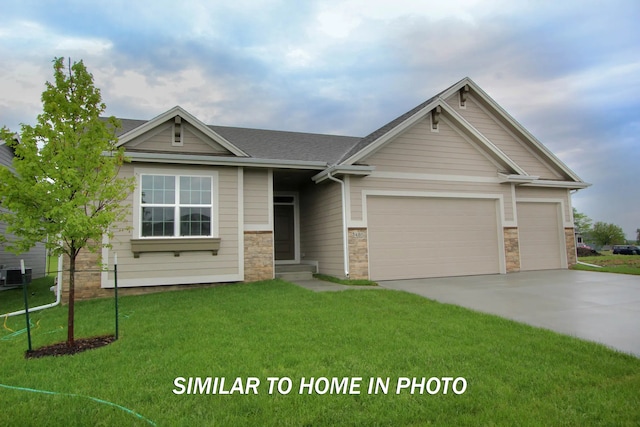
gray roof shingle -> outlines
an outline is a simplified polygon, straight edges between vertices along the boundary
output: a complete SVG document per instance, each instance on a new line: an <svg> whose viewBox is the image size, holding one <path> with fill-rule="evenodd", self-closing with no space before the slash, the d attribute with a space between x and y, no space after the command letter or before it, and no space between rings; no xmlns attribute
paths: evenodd
<svg viewBox="0 0 640 427"><path fill-rule="evenodd" d="M362 138L356 137L270 130L208 125L208 127L252 157L256 158L278 160L321 161L330 164L337 162L340 158L346 152ZM121 126L116 133L120 136L146 123L148 120L121 119Z"/></svg>
<svg viewBox="0 0 640 427"><path fill-rule="evenodd" d="M467 78L463 78L419 105L391 121L363 138L339 159L339 162L343 162L357 153L402 123L434 101L443 94Z"/></svg>
<svg viewBox="0 0 640 427"><path fill-rule="evenodd" d="M268 159L296 160L309 161L321 161L330 164L336 163L345 152L360 141L361 137L355 137L279 131L217 126L208 126L213 130L233 144L253 157Z"/></svg>
<svg viewBox="0 0 640 427"><path fill-rule="evenodd" d="M357 137L270 130L208 125L208 127L234 145L254 158L277 160L320 161L331 165L343 162L387 133L421 110L451 88L461 82L458 82L371 133L363 138ZM122 124L118 132L118 137L144 124L147 120L120 119Z"/></svg>

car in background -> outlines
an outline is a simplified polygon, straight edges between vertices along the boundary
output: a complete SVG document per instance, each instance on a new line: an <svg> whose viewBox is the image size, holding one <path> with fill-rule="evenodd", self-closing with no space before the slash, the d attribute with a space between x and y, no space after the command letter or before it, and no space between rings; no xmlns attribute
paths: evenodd
<svg viewBox="0 0 640 427"><path fill-rule="evenodd" d="M634 255L640 255L640 247L632 245L614 245L613 248L613 254Z"/></svg>
<svg viewBox="0 0 640 427"><path fill-rule="evenodd" d="M577 243L576 247L578 248L589 249L591 250L594 249L594 248L584 243Z"/></svg>

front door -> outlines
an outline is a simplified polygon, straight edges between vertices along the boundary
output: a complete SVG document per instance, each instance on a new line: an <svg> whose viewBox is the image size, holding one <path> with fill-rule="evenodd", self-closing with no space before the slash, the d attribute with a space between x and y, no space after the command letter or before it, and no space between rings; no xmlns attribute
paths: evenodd
<svg viewBox="0 0 640 427"><path fill-rule="evenodd" d="M275 261L291 261L296 259L295 219L295 206L293 203L281 204L276 203L274 206L274 229Z"/></svg>

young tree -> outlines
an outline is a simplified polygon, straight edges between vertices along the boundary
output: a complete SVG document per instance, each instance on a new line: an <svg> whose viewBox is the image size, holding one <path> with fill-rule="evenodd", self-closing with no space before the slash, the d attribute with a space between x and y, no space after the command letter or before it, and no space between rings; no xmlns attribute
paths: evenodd
<svg viewBox="0 0 640 427"><path fill-rule="evenodd" d="M99 118L106 108L99 91L94 85L92 76L81 61L65 67L63 58L54 58L54 83L47 82L42 96L43 112L39 115L35 126L21 125L20 143L12 142L15 151L14 174L7 168L0 168L0 207L7 209L0 217L7 225L7 230L18 237L6 247L16 253L25 252L39 242L44 242L53 255L68 255L70 266L67 345L74 346L74 315L76 259L81 249L86 248L94 252L103 246L103 234L111 235L110 225L125 218L126 208L120 204L133 189L133 180L118 178L118 171L125 160L124 149L116 147L117 139L114 133L119 124L113 116L105 122ZM0 138L13 142L13 135L4 127Z"/></svg>
<svg viewBox="0 0 640 427"><path fill-rule="evenodd" d="M590 234L597 244L601 245L605 245L624 244L626 241L624 233L621 227L614 224L607 223L601 222L596 222L593 226Z"/></svg>

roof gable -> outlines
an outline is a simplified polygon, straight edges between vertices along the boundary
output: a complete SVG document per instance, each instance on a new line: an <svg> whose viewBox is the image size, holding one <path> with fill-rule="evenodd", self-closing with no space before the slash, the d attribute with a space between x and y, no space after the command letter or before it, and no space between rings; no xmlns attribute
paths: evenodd
<svg viewBox="0 0 640 427"><path fill-rule="evenodd" d="M532 156L537 156L543 164L550 165L556 171L560 173L557 178L566 178L572 181L583 183L581 179L536 139L469 78L465 78L404 114L393 120L364 138L342 157L340 164L351 165L361 161L375 151L384 146L415 124L424 119L437 108L465 134L477 142L482 150L488 153L498 162L517 175L539 177L529 173L519 164L489 138L475 127L445 100L450 100L455 96L464 96L469 93L473 95L513 133L526 145Z"/></svg>
<svg viewBox="0 0 640 427"><path fill-rule="evenodd" d="M461 92L465 91L471 95L466 109L457 109L463 115L476 104L498 121L505 131L509 133L528 152L530 157L535 157L537 161L553 173L554 177L549 176L545 178L554 179L568 179L578 182L582 182L579 176L566 165L505 110L472 80L467 77L445 91L439 96L443 99L459 99ZM520 163L522 154L518 148L514 150L500 144L500 148L509 154L511 158ZM542 170L531 171L530 175L537 175ZM480 123L473 122L474 127L482 127ZM466 119L471 121L470 117ZM525 166L521 165L526 170Z"/></svg>
<svg viewBox="0 0 640 427"><path fill-rule="evenodd" d="M473 138L466 135L452 119L441 113L437 130L433 130L433 124L432 112L425 117L418 121L398 135L389 143L382 146L361 160L362 162L375 167L375 174L386 173L452 175L459 176L497 178L498 173L512 172L512 168L500 160Z"/></svg>
<svg viewBox="0 0 640 427"><path fill-rule="evenodd" d="M130 129L119 136L118 146L124 146L130 150L177 152L193 151L197 154L222 155L231 155L241 157L248 157L248 154L224 138L181 107L177 106L146 122L130 121L123 122ZM185 147L185 143L190 143L190 151Z"/></svg>

